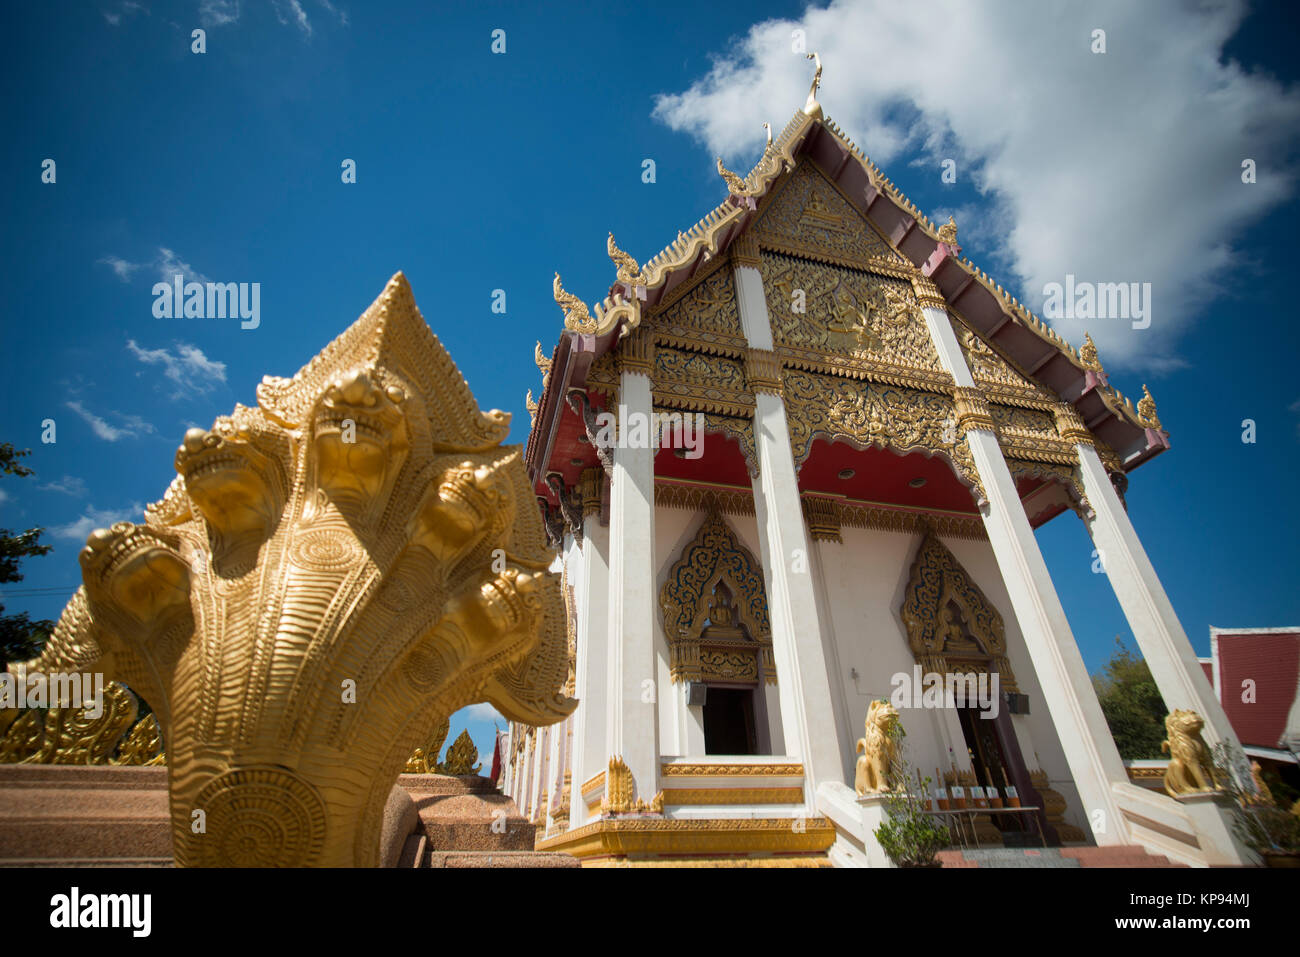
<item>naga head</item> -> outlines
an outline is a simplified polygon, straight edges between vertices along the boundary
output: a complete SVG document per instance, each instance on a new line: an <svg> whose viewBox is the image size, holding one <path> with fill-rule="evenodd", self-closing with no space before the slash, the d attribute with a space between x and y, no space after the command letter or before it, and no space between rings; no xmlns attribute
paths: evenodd
<svg viewBox="0 0 1300 957"><path fill-rule="evenodd" d="M407 760L437 722L462 706L489 700L512 720L554 724L577 705L561 692L569 670L564 605L537 510L515 507L533 493L518 447L502 447L510 419L502 413L481 413L468 387L416 308L400 274L361 318L292 378L264 378L255 410L240 407L207 430L189 430L174 458L178 476L141 526L123 522L92 534L81 556L84 582L41 659L67 663L98 655L106 672L142 692L157 713L166 744L176 861L181 864L374 865L377 861L385 801ZM196 808L206 814L206 835L190 830Z"/></svg>

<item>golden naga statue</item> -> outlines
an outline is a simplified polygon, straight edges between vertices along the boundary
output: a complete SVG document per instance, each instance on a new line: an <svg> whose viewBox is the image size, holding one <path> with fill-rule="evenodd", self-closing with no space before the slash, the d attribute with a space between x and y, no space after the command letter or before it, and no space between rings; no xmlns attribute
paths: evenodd
<svg viewBox="0 0 1300 957"><path fill-rule="evenodd" d="M68 604L42 656L26 667L44 672L101 670L140 692L155 709L166 746L175 859L179 865L377 866L385 801L410 755L449 713L488 700L511 720L536 725L556 723L577 706L560 692L567 675L565 608L519 447L503 447L510 415L480 411L467 384L418 311L408 284L399 272L362 317L290 379L264 377L255 408L238 407L207 430L188 430L174 460L178 476L141 525L124 522L93 532L80 556L84 583Z"/></svg>
<svg viewBox="0 0 1300 957"><path fill-rule="evenodd" d="M871 703L865 721L864 737L857 740L856 750L861 756L856 761L855 790L858 795L891 791L891 771L896 757L897 741L898 712L887 700L879 699Z"/></svg>
<svg viewBox="0 0 1300 957"><path fill-rule="evenodd" d="M1210 752L1201 735L1204 722L1200 715L1190 710L1176 709L1165 718L1167 738L1162 744L1162 752L1171 754L1164 778L1165 789L1171 796L1216 789L1214 770Z"/></svg>

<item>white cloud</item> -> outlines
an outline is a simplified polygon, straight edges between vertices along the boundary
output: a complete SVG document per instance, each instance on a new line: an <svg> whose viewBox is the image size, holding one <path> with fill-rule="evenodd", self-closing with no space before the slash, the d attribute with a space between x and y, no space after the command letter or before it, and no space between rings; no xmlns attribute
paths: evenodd
<svg viewBox="0 0 1300 957"><path fill-rule="evenodd" d="M77 476L64 475L61 479L38 486L41 490L58 492L79 498L86 496L87 489L84 481Z"/></svg>
<svg viewBox="0 0 1300 957"><path fill-rule="evenodd" d="M761 148L765 119L778 129L805 99L813 65L792 52L792 30L805 30L807 50L818 50L826 67L819 102L896 183L938 174L943 157L957 160L959 181L975 185L984 199L977 217L958 224L968 249L973 237L988 240L995 253L986 264L1031 307L1041 311L1044 283L1063 282L1067 272L1091 282L1152 282L1151 328L1136 331L1124 320L1057 320L1058 331L1077 345L1087 324L1108 365L1170 366L1179 335L1219 292L1240 258L1231 241L1292 193L1295 180L1293 133L1300 121L1300 92L1220 58L1246 11L1244 2L1210 6L1160 0L1140 4L1111 0L1085 5L959 0L904 5L883 0L838 0L825 9L809 8L800 20L765 20L721 52L709 73L683 92L659 97L653 115L676 130L687 131L738 166ZM1092 30L1106 28L1107 53L1090 52ZM1242 160L1257 162L1257 183L1241 183Z"/></svg>
<svg viewBox="0 0 1300 957"><path fill-rule="evenodd" d="M138 360L148 365L161 365L167 378L178 386L180 395L189 394L203 394L211 391L215 384L226 382L226 367L224 363L209 359L198 346L186 343L177 343L174 352L166 348L144 349L138 346L134 340L128 340L127 348Z"/></svg>
<svg viewBox="0 0 1300 957"><path fill-rule="evenodd" d="M104 256L97 263L109 265L122 282L129 282L136 271L147 269L155 272L160 281L171 284L177 274L184 276L184 281L206 283L210 281L208 277L182 260L173 250L159 246L158 255L148 262L132 262L116 256Z"/></svg>
<svg viewBox="0 0 1300 957"><path fill-rule="evenodd" d="M498 723L503 726L508 725L507 721L495 707L489 703L484 702L469 706L461 712L465 720L481 721Z"/></svg>
<svg viewBox="0 0 1300 957"><path fill-rule="evenodd" d="M203 0L199 5L199 18L201 25L207 28L227 25L238 21L240 16L240 5L239 0Z"/></svg>
<svg viewBox="0 0 1300 957"><path fill-rule="evenodd" d="M80 400L65 402L66 407L77 413L92 429L97 436L107 441L112 442L155 432L153 426L138 416L112 412L107 413L118 421L117 425L110 424L107 420L93 413L84 407Z"/></svg>
<svg viewBox="0 0 1300 957"><path fill-rule="evenodd" d="M139 503L133 503L122 509L98 509L88 506L80 518L68 523L52 527L50 531L53 536L71 540L84 541L91 532L99 528L107 528L118 521L138 521L144 507Z"/></svg>
<svg viewBox="0 0 1300 957"><path fill-rule="evenodd" d="M274 5L275 13L282 24L288 24L285 13L286 9L293 18L296 24L303 32L306 37L310 37L312 32L311 24L299 0L275 0Z"/></svg>
<svg viewBox="0 0 1300 957"><path fill-rule="evenodd" d="M0 489L0 504L2 504L9 499L9 495L2 489Z"/></svg>

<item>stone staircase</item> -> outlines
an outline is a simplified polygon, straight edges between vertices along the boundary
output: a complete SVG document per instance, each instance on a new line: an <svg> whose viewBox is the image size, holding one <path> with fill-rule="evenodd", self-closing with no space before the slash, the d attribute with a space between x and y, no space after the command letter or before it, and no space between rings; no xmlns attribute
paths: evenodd
<svg viewBox="0 0 1300 957"><path fill-rule="evenodd" d="M533 851L537 827L521 816L513 800L496 790L488 778L475 776L456 777L427 774L404 774L399 781L415 806L419 821L407 839L397 866L407 868L571 868L580 866L577 859L565 854Z"/></svg>
<svg viewBox="0 0 1300 957"><path fill-rule="evenodd" d="M1158 868L1183 867L1188 865L1172 862L1164 856L1151 854L1138 844L1100 847L1084 846L1056 848L1011 848L948 850L939 852L938 857L945 868Z"/></svg>
<svg viewBox="0 0 1300 957"><path fill-rule="evenodd" d="M0 867L166 867L173 866L166 767L35 765L0 765ZM494 789L489 778L403 774L386 807L382 843L385 866L429 868L469 868L578 867L578 861L570 855L534 852L536 826L522 818L513 801Z"/></svg>

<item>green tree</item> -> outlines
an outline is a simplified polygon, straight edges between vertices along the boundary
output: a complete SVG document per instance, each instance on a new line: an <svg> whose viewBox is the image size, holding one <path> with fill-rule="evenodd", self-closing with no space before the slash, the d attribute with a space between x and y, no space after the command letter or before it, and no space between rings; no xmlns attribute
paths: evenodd
<svg viewBox="0 0 1300 957"><path fill-rule="evenodd" d="M47 620L31 620L26 612L6 615L4 605L0 602L0 670L10 661L26 660L37 654L55 625ZM39 543L44 529L36 528L17 533L0 527L0 585L22 581L19 565L24 558L44 555L52 551L52 546ZM18 462L31 450L16 451L10 443L0 443L0 473L21 477L31 476L34 471Z"/></svg>
<svg viewBox="0 0 1300 957"><path fill-rule="evenodd" d="M1164 720L1167 710L1145 660L1128 649L1120 637L1116 635L1116 650L1099 675L1093 675L1093 682L1100 704L1121 757L1125 759L1161 758L1161 743L1165 737Z"/></svg>

